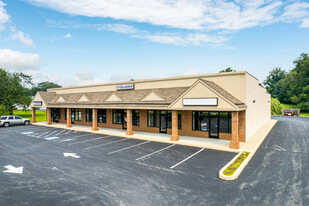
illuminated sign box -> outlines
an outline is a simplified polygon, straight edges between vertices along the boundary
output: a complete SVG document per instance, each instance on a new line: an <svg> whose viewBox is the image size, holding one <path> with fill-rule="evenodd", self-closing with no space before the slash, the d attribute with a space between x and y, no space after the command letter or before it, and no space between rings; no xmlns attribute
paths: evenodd
<svg viewBox="0 0 309 206"><path fill-rule="evenodd" d="M42 101L33 101L33 105L36 106L42 106Z"/></svg>
<svg viewBox="0 0 309 206"><path fill-rule="evenodd" d="M134 84L128 84L124 85L117 85L117 90L130 90L134 89Z"/></svg>
<svg viewBox="0 0 309 206"><path fill-rule="evenodd" d="M183 106L217 106L218 104L218 99L216 98L184 98L183 101Z"/></svg>

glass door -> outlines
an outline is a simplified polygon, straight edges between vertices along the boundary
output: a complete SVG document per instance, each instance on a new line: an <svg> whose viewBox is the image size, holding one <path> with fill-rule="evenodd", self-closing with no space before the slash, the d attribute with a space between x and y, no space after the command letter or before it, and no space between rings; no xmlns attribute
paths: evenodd
<svg viewBox="0 0 309 206"><path fill-rule="evenodd" d="M122 117L122 121L123 119L122 124L123 129L127 129L127 111L125 110L123 110Z"/></svg>
<svg viewBox="0 0 309 206"><path fill-rule="evenodd" d="M218 121L218 117L210 117L210 126L209 137L212 138L217 138L217 139L219 138Z"/></svg>
<svg viewBox="0 0 309 206"><path fill-rule="evenodd" d="M165 113L161 113L160 116L160 133L167 133L167 114Z"/></svg>
<svg viewBox="0 0 309 206"><path fill-rule="evenodd" d="M74 124L75 118L75 109L71 109L71 124Z"/></svg>

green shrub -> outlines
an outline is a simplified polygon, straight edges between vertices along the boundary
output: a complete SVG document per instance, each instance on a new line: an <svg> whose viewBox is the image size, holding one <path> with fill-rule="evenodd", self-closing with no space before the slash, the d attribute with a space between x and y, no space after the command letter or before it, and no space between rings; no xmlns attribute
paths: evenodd
<svg viewBox="0 0 309 206"><path fill-rule="evenodd" d="M282 106L279 100L275 98L271 98L271 114L274 115L278 115L282 114Z"/></svg>

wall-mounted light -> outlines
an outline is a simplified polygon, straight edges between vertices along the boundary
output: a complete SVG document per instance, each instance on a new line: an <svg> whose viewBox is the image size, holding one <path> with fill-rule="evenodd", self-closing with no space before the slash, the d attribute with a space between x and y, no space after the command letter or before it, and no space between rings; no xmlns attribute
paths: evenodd
<svg viewBox="0 0 309 206"><path fill-rule="evenodd" d="M257 100L253 100L253 103L257 102L255 101Z"/></svg>

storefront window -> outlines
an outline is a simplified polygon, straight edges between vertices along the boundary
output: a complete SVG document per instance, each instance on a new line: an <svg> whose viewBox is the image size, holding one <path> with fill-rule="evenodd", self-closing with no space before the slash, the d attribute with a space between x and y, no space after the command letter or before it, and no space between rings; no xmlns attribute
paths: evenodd
<svg viewBox="0 0 309 206"><path fill-rule="evenodd" d="M60 110L59 108L51 108L51 116L53 121L55 121L61 119L61 115Z"/></svg>
<svg viewBox="0 0 309 206"><path fill-rule="evenodd" d="M75 109L75 120L77 121L81 121L81 109Z"/></svg>
<svg viewBox="0 0 309 206"><path fill-rule="evenodd" d="M101 123L106 123L106 109L98 109L98 122Z"/></svg>
<svg viewBox="0 0 309 206"><path fill-rule="evenodd" d="M86 121L88 122L92 122L92 109L86 109Z"/></svg>
<svg viewBox="0 0 309 206"><path fill-rule="evenodd" d="M123 110L113 110L113 124L122 124L122 118Z"/></svg>
<svg viewBox="0 0 309 206"><path fill-rule="evenodd" d="M132 124L136 126L139 126L140 124L140 111L138 110L132 110L132 119L133 123Z"/></svg>
<svg viewBox="0 0 309 206"><path fill-rule="evenodd" d="M147 113L147 123L148 127L159 127L160 121L160 115L159 111L155 110L148 110Z"/></svg>
<svg viewBox="0 0 309 206"><path fill-rule="evenodd" d="M167 128L172 128L172 111L167 111ZM178 129L181 129L181 111L178 111Z"/></svg>
<svg viewBox="0 0 309 206"><path fill-rule="evenodd" d="M231 133L231 112L209 112L197 111L193 111L192 114L192 130L205 131L209 131L210 117L217 117L219 118L218 129L219 127L219 132L224 133Z"/></svg>

